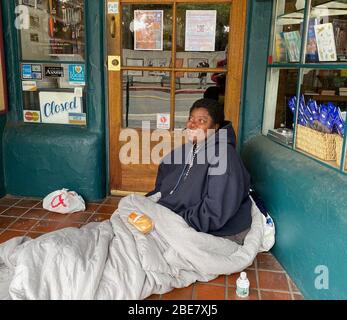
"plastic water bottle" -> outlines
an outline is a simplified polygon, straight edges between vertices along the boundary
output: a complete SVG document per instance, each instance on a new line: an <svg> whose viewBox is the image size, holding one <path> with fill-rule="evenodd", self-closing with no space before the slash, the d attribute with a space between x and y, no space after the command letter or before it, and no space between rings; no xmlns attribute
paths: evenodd
<svg viewBox="0 0 347 320"><path fill-rule="evenodd" d="M249 289L250 283L248 279L247 280L247 276L246 272L241 272L240 276L237 280L236 283L236 295L242 298L248 297L249 293Z"/></svg>

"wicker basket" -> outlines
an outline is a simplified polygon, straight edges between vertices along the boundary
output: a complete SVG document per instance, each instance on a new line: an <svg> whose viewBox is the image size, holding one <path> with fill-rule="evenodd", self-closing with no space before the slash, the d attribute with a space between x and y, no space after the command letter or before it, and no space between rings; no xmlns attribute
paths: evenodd
<svg viewBox="0 0 347 320"><path fill-rule="evenodd" d="M301 125L297 125L297 130L296 147L301 150L306 152L318 158L323 160L336 161L336 147L335 138L339 135L335 134L323 133Z"/></svg>
<svg viewBox="0 0 347 320"><path fill-rule="evenodd" d="M335 139L336 147L336 161L339 168L340 166L342 153L343 139L344 138L339 135L337 135ZM347 161L345 161L345 170L347 170Z"/></svg>

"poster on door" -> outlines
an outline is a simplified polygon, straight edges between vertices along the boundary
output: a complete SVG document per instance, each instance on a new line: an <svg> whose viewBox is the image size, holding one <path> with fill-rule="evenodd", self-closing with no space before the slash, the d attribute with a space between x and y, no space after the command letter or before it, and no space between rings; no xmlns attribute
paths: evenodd
<svg viewBox="0 0 347 320"><path fill-rule="evenodd" d="M215 45L216 23L217 14L216 10L187 10L186 13L185 45L185 51L215 51Z"/></svg>
<svg viewBox="0 0 347 320"><path fill-rule="evenodd" d="M163 50L163 10L134 10L134 46L135 50Z"/></svg>

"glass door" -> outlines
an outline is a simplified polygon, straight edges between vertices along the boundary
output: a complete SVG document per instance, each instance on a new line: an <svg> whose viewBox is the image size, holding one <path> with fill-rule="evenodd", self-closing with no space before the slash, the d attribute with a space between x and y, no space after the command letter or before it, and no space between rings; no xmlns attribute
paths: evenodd
<svg viewBox="0 0 347 320"><path fill-rule="evenodd" d="M151 2L143 1L126 0L118 2L109 1L107 5L107 22L108 54L110 153L110 186L112 195L130 192L145 192L153 189L158 164L162 156L181 143L182 138L180 134L185 126L191 105L197 100L204 97L216 99L225 105L226 118L233 121L236 132L237 128L241 85L246 7L245 1L240 0L228 1L155 1Z"/></svg>

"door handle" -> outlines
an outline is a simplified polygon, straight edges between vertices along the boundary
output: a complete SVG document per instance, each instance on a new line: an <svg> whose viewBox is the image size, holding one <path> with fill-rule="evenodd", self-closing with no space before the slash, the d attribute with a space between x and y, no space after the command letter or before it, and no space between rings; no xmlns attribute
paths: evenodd
<svg viewBox="0 0 347 320"><path fill-rule="evenodd" d="M115 38L116 32L116 20L114 16L112 16L110 24L110 29L111 37L114 38Z"/></svg>

